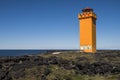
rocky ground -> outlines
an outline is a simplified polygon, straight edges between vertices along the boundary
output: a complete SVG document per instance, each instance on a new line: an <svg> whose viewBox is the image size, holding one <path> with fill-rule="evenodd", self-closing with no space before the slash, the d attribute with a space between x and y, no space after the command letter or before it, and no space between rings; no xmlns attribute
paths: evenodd
<svg viewBox="0 0 120 80"><path fill-rule="evenodd" d="M120 51L118 50L105 50L103 51L98 51L95 53L87 53L76 51L63 51L57 52L55 53L54 51L50 52L45 53L47 54L30 55L18 56L0 57L0 80L120 80Z"/></svg>

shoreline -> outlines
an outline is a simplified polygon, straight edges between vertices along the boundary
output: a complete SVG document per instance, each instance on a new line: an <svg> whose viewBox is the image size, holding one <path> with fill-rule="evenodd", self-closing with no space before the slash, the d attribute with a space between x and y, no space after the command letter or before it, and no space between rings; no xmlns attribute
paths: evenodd
<svg viewBox="0 0 120 80"><path fill-rule="evenodd" d="M76 51L54 51L48 52L44 54L30 55L14 56L0 57L0 80L33 80L32 78L36 79L35 80L39 79L40 80L43 78L45 78L42 80L47 80L48 77L49 79L50 80L58 79L62 80L62 76L63 78L64 76L65 80L69 79L70 80L76 80L76 78L81 76L81 77L85 78L86 74L90 79L95 77L92 76L96 76L100 78L105 78L104 80L113 80L111 79L110 78L110 76L115 77L115 79L112 79L115 80L116 78L116 80L120 78L120 51L118 50L111 50L107 51L102 50L95 53L89 54L91 53L87 53ZM54 78L50 79L52 78L49 76L54 76ZM97 79L93 79L91 80L95 80ZM104 79L99 79L102 80ZM54 53L56 54L53 54ZM72 76L69 76L70 75ZM27 77L28 76L30 77Z"/></svg>

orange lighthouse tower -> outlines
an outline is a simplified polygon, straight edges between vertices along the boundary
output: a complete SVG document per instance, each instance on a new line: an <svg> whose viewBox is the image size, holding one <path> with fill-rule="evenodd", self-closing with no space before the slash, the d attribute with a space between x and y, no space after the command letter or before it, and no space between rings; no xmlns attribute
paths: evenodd
<svg viewBox="0 0 120 80"><path fill-rule="evenodd" d="M86 8L84 9L83 9L81 14L78 14L78 17L80 25L80 50L86 52L96 52L96 18L97 20L96 14L92 11L94 10L90 8Z"/></svg>

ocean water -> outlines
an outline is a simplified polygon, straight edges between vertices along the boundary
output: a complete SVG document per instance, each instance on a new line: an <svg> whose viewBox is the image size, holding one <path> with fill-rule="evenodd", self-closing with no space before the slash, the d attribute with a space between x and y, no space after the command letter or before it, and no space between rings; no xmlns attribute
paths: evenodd
<svg viewBox="0 0 120 80"><path fill-rule="evenodd" d="M49 50L0 50L0 56L18 56L25 55L36 54L45 53Z"/></svg>

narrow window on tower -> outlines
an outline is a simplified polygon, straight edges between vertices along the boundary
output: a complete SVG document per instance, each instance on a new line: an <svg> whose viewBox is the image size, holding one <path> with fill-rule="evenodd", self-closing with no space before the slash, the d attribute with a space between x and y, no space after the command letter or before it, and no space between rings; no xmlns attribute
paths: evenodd
<svg viewBox="0 0 120 80"><path fill-rule="evenodd" d="M96 25L96 20L94 19L92 19L94 25Z"/></svg>

